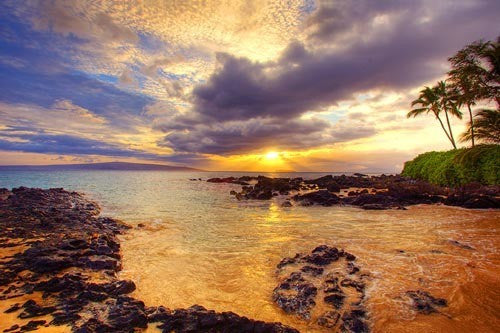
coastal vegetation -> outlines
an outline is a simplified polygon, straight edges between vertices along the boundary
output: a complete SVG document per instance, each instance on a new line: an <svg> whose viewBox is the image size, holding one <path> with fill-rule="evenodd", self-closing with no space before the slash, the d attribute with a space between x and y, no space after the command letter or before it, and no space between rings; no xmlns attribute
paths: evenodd
<svg viewBox="0 0 500 333"><path fill-rule="evenodd" d="M432 87L424 87L417 98L411 104L414 108L407 114L408 118L415 117L425 114L432 114L436 118L453 148L458 149L450 121L451 116L462 120L463 109L467 110L469 117L466 132L461 135L461 141L466 142L470 141L473 148L477 141L491 142L498 143L500 104L499 90L500 86L500 37L495 41L487 41L479 40L468 45L449 58L451 69L446 80L440 81ZM474 117L472 107L478 104L490 105L497 104L495 109L486 108L480 109ZM492 131L494 135L486 135Z"/></svg>
<svg viewBox="0 0 500 333"><path fill-rule="evenodd" d="M497 144L482 144L469 148L455 149L442 152L431 151L419 155L414 159L405 163L402 175L415 179L424 180L434 184L453 186L458 186L476 182L483 184L494 185L500 184L500 146Z"/></svg>
<svg viewBox="0 0 500 333"><path fill-rule="evenodd" d="M416 179L424 180L437 185L458 186L476 182L487 185L498 185L500 181L500 106L500 37L495 41L477 41L468 45L449 58L451 69L446 80L440 81L433 87L424 87L417 98L410 104L413 108L406 117L414 117L426 114L432 114L438 121L445 135L452 145L453 150L440 152L433 151L420 154L414 159L405 163L402 175ZM469 118L465 132L461 134L459 138L460 142L471 142L471 148L457 148L457 144L450 121L451 116L460 119L466 111ZM479 104L486 106L474 112L473 107Z"/></svg>

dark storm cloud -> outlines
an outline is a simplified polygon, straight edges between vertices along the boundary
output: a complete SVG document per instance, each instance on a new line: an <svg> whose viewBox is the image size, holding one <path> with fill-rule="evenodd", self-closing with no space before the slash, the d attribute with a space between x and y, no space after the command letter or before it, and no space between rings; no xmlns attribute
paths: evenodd
<svg viewBox="0 0 500 333"><path fill-rule="evenodd" d="M486 24L494 22L500 12L500 2L480 2L472 8L468 5L448 6L444 12L432 13L432 18L426 18L427 12L422 8L413 11L414 5L405 6L403 11L400 1L393 5L388 2L383 5L358 5L377 3L372 1L355 1L352 6L341 6L331 5L336 13L340 11L345 22L356 22L358 10L341 11L343 7L356 8L365 14L359 20L369 20L386 13L388 21L380 28L372 28L373 40L364 40L364 35L357 35L348 48L318 49L316 42L305 46L295 42L290 45L278 62L264 63L254 63L247 59L224 54L218 56L220 67L207 82L194 90L195 109L201 116L218 121L251 119L257 117L295 117L308 111L319 109L363 91L374 88L403 89L443 74L444 70L440 67L448 56L468 42L484 37L494 37L498 30L491 31L490 36L484 36ZM341 27L334 28L329 27L330 34L334 34ZM349 29L342 22L342 29ZM492 24L500 29L500 23Z"/></svg>
<svg viewBox="0 0 500 333"><path fill-rule="evenodd" d="M294 119L289 121L257 118L245 121L236 121L206 125L198 125L189 131L176 131L168 135L161 144L170 147L175 147L180 151L226 155L242 153L262 152L262 148L284 150L305 149L334 142L342 142L374 135L376 130L371 126L359 123L355 131L342 122L332 126L329 122L318 119Z"/></svg>
<svg viewBox="0 0 500 333"><path fill-rule="evenodd" d="M373 19L379 15L395 15L410 11L413 12L421 7L418 1L385 0L383 1L346 1L339 0L335 1L321 1L319 8L306 20L305 26L309 33L307 37L311 40L327 40L330 42L341 39L352 33L362 33L366 32L366 28L371 24Z"/></svg>
<svg viewBox="0 0 500 333"><path fill-rule="evenodd" d="M339 131L335 126L298 118L308 111L317 111L370 89L384 89L396 91L413 87L443 75L446 70L443 65L448 57L467 43L482 38L494 38L500 29L498 18L500 3L496 1L459 2L373 1L326 1L305 23L309 34L305 43L292 42L276 62L260 63L226 54L217 54L218 68L207 81L193 89L193 114L179 115L157 126L170 133L164 142L179 151L225 154L246 152L270 146L278 146L284 149L299 149L374 135L375 129L361 127L355 122ZM255 130L245 130L258 122ZM225 125L235 122L240 125L236 126Z"/></svg>

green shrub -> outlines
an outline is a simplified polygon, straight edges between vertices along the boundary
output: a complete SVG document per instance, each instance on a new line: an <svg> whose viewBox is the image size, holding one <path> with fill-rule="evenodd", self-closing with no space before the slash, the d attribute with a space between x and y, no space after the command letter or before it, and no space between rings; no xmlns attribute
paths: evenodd
<svg viewBox="0 0 500 333"><path fill-rule="evenodd" d="M414 159L405 163L402 175L411 178L425 180L434 184L452 186L458 186L474 182L478 182L483 184L496 185L500 184L500 145L479 145L473 148L465 148L441 152L434 151L421 154Z"/></svg>

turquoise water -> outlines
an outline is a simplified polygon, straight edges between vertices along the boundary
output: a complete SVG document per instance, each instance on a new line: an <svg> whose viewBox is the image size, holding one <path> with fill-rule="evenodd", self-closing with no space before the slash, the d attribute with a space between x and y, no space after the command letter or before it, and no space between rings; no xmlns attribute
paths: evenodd
<svg viewBox="0 0 500 333"><path fill-rule="evenodd" d="M81 192L100 203L104 214L121 219L134 226L142 222L146 227L133 229L122 237L123 267L120 277L133 279L137 285L135 295L150 305L165 305L169 307L184 307L197 304L220 311L230 311L266 321L279 321L309 332L322 330L313 322L303 322L282 312L271 300L272 289L277 285L275 266L284 257L307 251L323 243L343 248L356 255L361 266L371 274L372 281L368 289L367 304L375 331L385 332L418 331L448 331L493 332L499 325L496 287L500 286L499 276L500 216L498 211L474 211L442 206L416 206L408 210L366 211L352 207L281 207L282 197L276 197L269 201L238 201L228 193L241 187L233 184L214 184L190 179L244 175L249 173L209 172L117 171L62 171L52 172L11 171L0 173L0 187L60 187ZM443 316L420 316L412 311L404 297L406 290L424 289L439 297L445 297L451 303L445 311L453 320ZM270 176L315 178L325 173L263 174ZM450 243L450 238L475 247L474 251L458 248Z"/></svg>
<svg viewBox="0 0 500 333"><path fill-rule="evenodd" d="M218 207L223 206L227 200L226 190L240 187L226 184L217 187L203 182L189 180L201 178L205 180L212 177L222 177L247 175L253 173L223 172L201 172L197 173L187 172L141 171L55 171L51 172L33 171L2 171L0 175L0 187L10 188L22 186L44 188L59 187L84 193L98 201L103 208L104 213L110 215L127 220L134 220L162 218L168 216L184 219L199 218L201 212L206 212L206 206ZM325 175L324 173L287 174L255 173L268 176L313 178Z"/></svg>

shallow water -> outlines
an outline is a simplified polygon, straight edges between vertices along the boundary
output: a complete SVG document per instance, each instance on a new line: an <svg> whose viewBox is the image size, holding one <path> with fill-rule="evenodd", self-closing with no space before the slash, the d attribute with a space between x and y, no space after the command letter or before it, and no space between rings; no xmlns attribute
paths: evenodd
<svg viewBox="0 0 500 333"><path fill-rule="evenodd" d="M500 253L500 211L476 211L440 206L415 206L406 211L365 211L350 207L302 207L280 208L279 197L269 202L237 202L228 192L240 187L236 185L188 181L192 178L232 175L228 173L186 173L107 171L73 172L5 172L0 175L0 187L20 186L61 187L85 192L102 204L104 214L120 218L133 225L143 223L146 227L134 229L122 237L123 269L119 277L133 279L137 285L135 295L150 305L165 305L169 307L185 307L197 304L220 311L230 311L261 320L283 322L304 331L322 331L312 323L306 323L282 312L271 300L272 289L277 285L275 267L283 257L310 250L323 243L343 248L357 256L358 263L371 274L366 303L375 332L496 332L500 326ZM449 304L440 314L422 315L414 313L404 295L406 290L424 289L437 297L447 298ZM475 248L471 250L456 246L449 240L455 240ZM311 178L320 174L304 174L299 176Z"/></svg>

